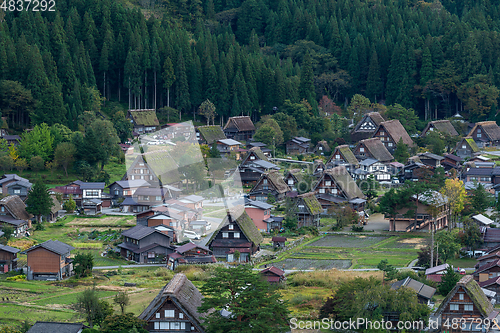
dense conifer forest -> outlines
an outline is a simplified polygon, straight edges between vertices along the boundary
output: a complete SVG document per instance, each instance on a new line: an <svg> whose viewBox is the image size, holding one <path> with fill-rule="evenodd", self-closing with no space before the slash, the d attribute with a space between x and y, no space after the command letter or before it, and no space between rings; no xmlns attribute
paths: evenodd
<svg viewBox="0 0 500 333"><path fill-rule="evenodd" d="M256 122L263 115L281 113L281 123L297 121L299 128L321 134L325 129L318 110L340 110L333 102L342 107L356 94L362 94L375 103L413 108L422 120L439 119L452 116L457 112L473 121L496 118L498 93L500 85L500 2L496 0L455 0L431 1L387 0L156 0L141 0L135 3L106 0L57 0L56 11L0 11L0 108L11 129L21 130L43 122L49 125L61 123L76 131L85 110L97 111L101 100L134 109L153 108L173 119L195 112L204 100L209 99L216 105L216 122L222 122L230 116L250 114Z"/></svg>

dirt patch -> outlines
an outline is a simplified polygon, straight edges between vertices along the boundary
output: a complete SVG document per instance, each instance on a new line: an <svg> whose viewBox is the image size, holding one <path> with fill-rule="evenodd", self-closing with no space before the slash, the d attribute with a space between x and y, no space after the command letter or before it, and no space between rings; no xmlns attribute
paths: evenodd
<svg viewBox="0 0 500 333"><path fill-rule="evenodd" d="M98 218L76 218L72 221L66 224L69 226L101 225L105 226L110 225L115 225L119 226L117 222L124 221L125 218L121 216L106 216L108 217ZM128 225L129 224L133 224L133 220L127 220ZM121 222L122 225L125 222Z"/></svg>
<svg viewBox="0 0 500 333"><path fill-rule="evenodd" d="M428 239L424 238L404 238L406 239L401 239L397 241L394 243L396 248L415 249L420 249L426 247L428 244Z"/></svg>

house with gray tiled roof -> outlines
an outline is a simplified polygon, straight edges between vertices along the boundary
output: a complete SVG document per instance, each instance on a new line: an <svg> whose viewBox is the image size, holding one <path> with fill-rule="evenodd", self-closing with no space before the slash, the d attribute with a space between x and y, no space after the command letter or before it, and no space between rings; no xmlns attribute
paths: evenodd
<svg viewBox="0 0 500 333"><path fill-rule="evenodd" d="M22 252L22 253L27 255L27 272L26 276L28 280L59 280L73 276L73 259L70 258L71 252L76 248L57 240L49 240L45 242L34 246Z"/></svg>
<svg viewBox="0 0 500 333"><path fill-rule="evenodd" d="M89 327L81 323L73 323L53 322L49 322L37 321L26 333L46 333L50 332L65 333L81 333L85 329Z"/></svg>
<svg viewBox="0 0 500 333"><path fill-rule="evenodd" d="M121 257L140 263L154 263L163 262L167 255L174 252L174 250L171 245L171 237L167 234L157 230L153 227L149 227L141 225L136 225L136 226L122 232L123 242L119 245Z"/></svg>

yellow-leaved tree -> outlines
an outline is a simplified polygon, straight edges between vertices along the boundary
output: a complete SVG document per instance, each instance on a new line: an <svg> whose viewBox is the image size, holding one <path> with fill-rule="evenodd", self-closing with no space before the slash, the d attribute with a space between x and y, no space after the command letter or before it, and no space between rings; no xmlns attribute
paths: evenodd
<svg viewBox="0 0 500 333"><path fill-rule="evenodd" d="M446 179L445 184L441 190L441 194L447 198L448 212L448 224L449 228L456 226L457 219L460 213L464 208L466 197L466 192L463 181L462 181L457 178L453 179Z"/></svg>

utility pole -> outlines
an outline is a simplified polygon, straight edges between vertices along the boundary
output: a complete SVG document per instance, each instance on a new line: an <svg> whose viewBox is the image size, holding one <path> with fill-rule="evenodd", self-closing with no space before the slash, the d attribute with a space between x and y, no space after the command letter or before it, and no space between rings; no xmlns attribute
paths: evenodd
<svg viewBox="0 0 500 333"><path fill-rule="evenodd" d="M434 236L433 225L433 221L430 225L431 239L431 253L430 268L434 267L433 266L433 262L434 246Z"/></svg>

